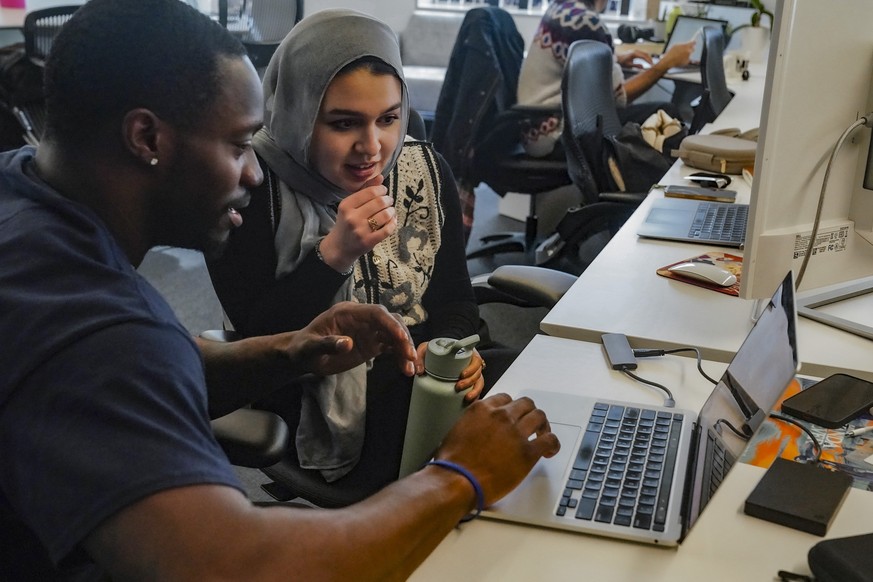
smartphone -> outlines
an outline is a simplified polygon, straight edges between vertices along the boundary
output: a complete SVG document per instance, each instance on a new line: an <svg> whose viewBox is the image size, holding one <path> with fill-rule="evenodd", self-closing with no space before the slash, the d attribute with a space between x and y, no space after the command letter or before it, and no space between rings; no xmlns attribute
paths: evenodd
<svg viewBox="0 0 873 582"><path fill-rule="evenodd" d="M686 179L700 186L719 189L724 188L731 183L731 179L729 175L704 172L697 172L684 177Z"/></svg>
<svg viewBox="0 0 873 582"><path fill-rule="evenodd" d="M867 413L873 405L873 383L847 374L835 374L816 383L784 401L781 407L781 411L794 417L827 428L839 428L862 414Z"/></svg>

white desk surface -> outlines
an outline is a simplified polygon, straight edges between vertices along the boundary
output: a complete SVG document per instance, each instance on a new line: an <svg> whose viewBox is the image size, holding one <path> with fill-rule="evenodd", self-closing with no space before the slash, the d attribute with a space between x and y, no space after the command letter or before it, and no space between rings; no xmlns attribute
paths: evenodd
<svg viewBox="0 0 873 582"><path fill-rule="evenodd" d="M409 579L418 582L453 580L464 581L597 580L612 581L666 580L675 581L729 580L772 581L780 569L809 574L806 558L808 550L822 538L744 515L741 508L745 499L765 471L761 468L737 463L682 545L671 549L575 533L518 525L481 518L455 529ZM567 392L582 392L617 399L630 398L644 403L661 404L660 393L609 369L600 345L540 335L535 337L498 383L494 390L514 394L528 387ZM713 387L698 374L693 358L666 357L643 360L637 372L643 377L668 384L676 396L677 406L698 410ZM827 538L870 533L873 521L873 494L853 488L830 528ZM704 361L704 370L718 377L726 365Z"/></svg>
<svg viewBox="0 0 873 582"><path fill-rule="evenodd" d="M665 278L655 274L658 268L713 250L742 255L742 251L696 244L640 239L635 232L648 213L653 199L664 196L656 188L565 295L540 323L542 331L555 336L599 342L602 332L626 333L633 347L662 347L697 346L706 358L727 363L739 347L751 327L754 301L737 298ZM803 318L799 318L799 350L803 374L821 377L841 371L873 380L873 345L870 341ZM750 80L733 82L734 97L716 122L704 129L703 134L715 129L736 127L744 131L759 126L764 84L764 65L753 67ZM678 160L660 183L688 184L680 177L695 171ZM740 176L734 176L730 188L738 191L737 202L749 202L750 188Z"/></svg>

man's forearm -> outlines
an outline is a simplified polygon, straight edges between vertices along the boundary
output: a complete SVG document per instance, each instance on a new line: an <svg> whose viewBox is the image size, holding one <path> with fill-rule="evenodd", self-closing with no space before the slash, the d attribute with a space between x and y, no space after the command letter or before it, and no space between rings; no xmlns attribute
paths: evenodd
<svg viewBox="0 0 873 582"><path fill-rule="evenodd" d="M284 506L254 507L237 491L222 486L197 486L165 490L138 501L104 522L86 539L85 548L115 579L136 580L249 580L255 582L279 580L360 580L385 581L406 579L475 504L475 492L462 476L434 467L429 467L391 485L367 500L340 510L301 509ZM132 538L138 541L132 547L126 542Z"/></svg>
<svg viewBox="0 0 873 582"><path fill-rule="evenodd" d="M281 355L277 342L277 335L242 339L235 342L219 342L195 338L203 356L209 399L210 418L216 418L237 409L261 398L284 386L305 373L301 366L285 355ZM292 334L283 334L284 339Z"/></svg>
<svg viewBox="0 0 873 582"><path fill-rule="evenodd" d="M458 523L475 505L475 493L464 477L437 467L428 467L391 485L372 497L347 509L350 517L333 521L343 523L345 531L354 537L358 556L335 564L331 579L344 580L348 579L382 581L387 580L406 580Z"/></svg>

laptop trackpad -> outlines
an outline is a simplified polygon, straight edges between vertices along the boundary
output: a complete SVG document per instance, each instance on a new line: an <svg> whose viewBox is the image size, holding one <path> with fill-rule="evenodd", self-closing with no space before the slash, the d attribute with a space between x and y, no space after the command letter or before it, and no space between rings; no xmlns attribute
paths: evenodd
<svg viewBox="0 0 873 582"><path fill-rule="evenodd" d="M669 209L657 208L652 209L646 221L647 223L664 224L690 224L690 220L694 215L696 211L678 209L674 208Z"/></svg>
<svg viewBox="0 0 873 582"><path fill-rule="evenodd" d="M542 516L544 509L549 510L557 501L566 486L566 470L578 448L582 430L579 426L551 422L551 427L561 443L561 449L555 457L540 459L529 474L516 489L493 506L490 510L500 513L501 507L511 506L511 514L518 515Z"/></svg>

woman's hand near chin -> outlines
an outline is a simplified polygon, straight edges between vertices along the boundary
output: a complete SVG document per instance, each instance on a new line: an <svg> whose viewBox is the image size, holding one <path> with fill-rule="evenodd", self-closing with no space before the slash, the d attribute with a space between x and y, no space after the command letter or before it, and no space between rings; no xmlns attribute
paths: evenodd
<svg viewBox="0 0 873 582"><path fill-rule="evenodd" d="M387 188L382 185L383 177L378 175L366 183L362 189L351 194L341 201L338 207L336 223L323 240L319 248L324 262L339 272L344 272L351 268L357 259L371 250L380 242L395 232L397 225L396 212L393 206L394 200L387 193Z"/></svg>

